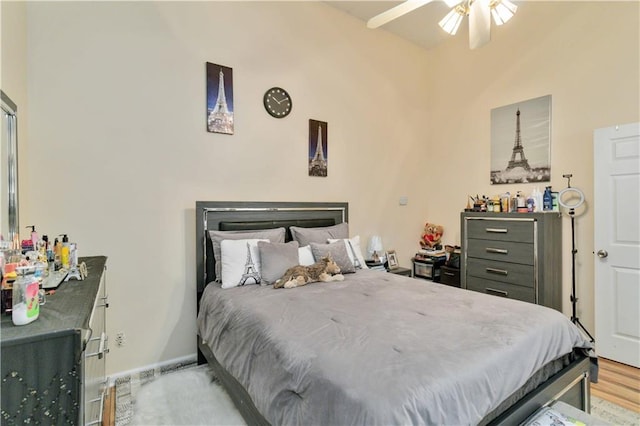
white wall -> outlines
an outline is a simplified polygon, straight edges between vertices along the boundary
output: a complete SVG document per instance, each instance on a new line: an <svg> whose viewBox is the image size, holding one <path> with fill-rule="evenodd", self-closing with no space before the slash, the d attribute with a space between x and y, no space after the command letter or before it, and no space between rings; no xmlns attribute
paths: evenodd
<svg viewBox="0 0 640 426"><path fill-rule="evenodd" d="M359 21L321 3L285 2L266 3L196 2L192 3L44 2L28 4L28 69L30 130L29 167L24 172L32 183L25 193L34 208L22 215L23 223L33 223L49 234L68 233L83 254L109 255L108 278L110 301L108 332L112 337L121 330L127 334L127 345L121 348L112 343L108 364L110 374L195 353L195 200L349 201L352 235L380 233L388 247L396 249L405 267L417 248L420 231L431 204L416 181L421 180L428 133L427 99L428 63L422 50L385 32L370 31ZM236 132L231 136L205 132L205 62L233 67ZM310 118L329 122L329 177L307 177L308 122ZM293 113L280 121L267 115L262 105L263 93L272 86L284 86L293 97ZM409 206L398 207L398 197L409 196Z"/></svg>

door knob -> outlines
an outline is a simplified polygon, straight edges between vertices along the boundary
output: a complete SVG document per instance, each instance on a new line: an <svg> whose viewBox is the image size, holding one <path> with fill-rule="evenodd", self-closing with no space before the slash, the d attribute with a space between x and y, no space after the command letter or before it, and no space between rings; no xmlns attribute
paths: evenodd
<svg viewBox="0 0 640 426"><path fill-rule="evenodd" d="M606 258L608 256L608 252L606 250L602 250L602 249L597 252L597 256L600 258Z"/></svg>

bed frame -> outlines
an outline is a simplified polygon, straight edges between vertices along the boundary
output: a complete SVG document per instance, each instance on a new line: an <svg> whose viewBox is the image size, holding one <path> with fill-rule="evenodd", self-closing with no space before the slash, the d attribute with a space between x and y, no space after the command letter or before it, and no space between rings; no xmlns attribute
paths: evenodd
<svg viewBox="0 0 640 426"><path fill-rule="evenodd" d="M348 221L348 203L282 202L218 202L196 201L196 258L198 311L205 286L215 278L212 250L208 238L208 230L243 230L285 227L288 241L291 237L289 231L289 226L311 227L332 225ZM499 407L487 416L482 424L499 425L507 425L520 424L542 407L560 400L589 413L590 409L590 360L587 355L577 351L572 356L568 365L550 378L527 393L506 409ZM198 363L208 362L234 402L246 422L252 425L269 425L269 423L256 408L248 393L236 379L220 365L209 347L198 338Z"/></svg>

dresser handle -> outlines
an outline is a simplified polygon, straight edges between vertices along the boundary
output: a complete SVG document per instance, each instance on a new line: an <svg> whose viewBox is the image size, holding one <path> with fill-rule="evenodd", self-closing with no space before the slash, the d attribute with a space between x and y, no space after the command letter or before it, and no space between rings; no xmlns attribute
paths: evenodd
<svg viewBox="0 0 640 426"><path fill-rule="evenodd" d="M507 270L492 268L487 268L489 267L485 268L486 272L495 274L504 275L508 275L508 271Z"/></svg>
<svg viewBox="0 0 640 426"><path fill-rule="evenodd" d="M491 294L503 297L508 297L508 292L491 288L485 288L486 292Z"/></svg>
<svg viewBox="0 0 640 426"><path fill-rule="evenodd" d="M486 252L490 253L503 254L508 254L508 250L506 249L502 249L486 247Z"/></svg>
<svg viewBox="0 0 640 426"><path fill-rule="evenodd" d="M502 228L485 228L486 232L491 233L507 233L508 231L508 229Z"/></svg>
<svg viewBox="0 0 640 426"><path fill-rule="evenodd" d="M444 275L451 276L455 276L455 273L451 272L444 272Z"/></svg>

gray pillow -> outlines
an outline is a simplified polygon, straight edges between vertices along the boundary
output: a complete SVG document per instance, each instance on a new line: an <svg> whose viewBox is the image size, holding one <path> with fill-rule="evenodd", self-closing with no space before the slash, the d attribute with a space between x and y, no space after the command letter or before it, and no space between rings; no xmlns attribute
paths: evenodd
<svg viewBox="0 0 640 426"><path fill-rule="evenodd" d="M322 244L327 243L327 239L338 239L349 238L349 234L348 223L344 222L336 225L325 227L307 228L291 226L290 229L293 240L298 241L301 247L308 245L311 243L320 243Z"/></svg>
<svg viewBox="0 0 640 426"><path fill-rule="evenodd" d="M298 250L299 246L298 242L294 241L286 243L271 243L261 241L257 243L260 258L262 282L264 284L272 284L277 280L283 276L287 269L299 264Z"/></svg>
<svg viewBox="0 0 640 426"><path fill-rule="evenodd" d="M208 230L214 254L216 282L221 282L221 251L220 242L226 239L230 240L251 239L267 239L271 242L275 242L284 243L285 239L285 227L271 229L244 231L224 231Z"/></svg>
<svg viewBox="0 0 640 426"><path fill-rule="evenodd" d="M340 268L342 273L355 273L355 268L348 255L344 242L342 240L337 242L328 244L311 243L310 245L315 261L319 262L325 255L330 254L332 258Z"/></svg>

